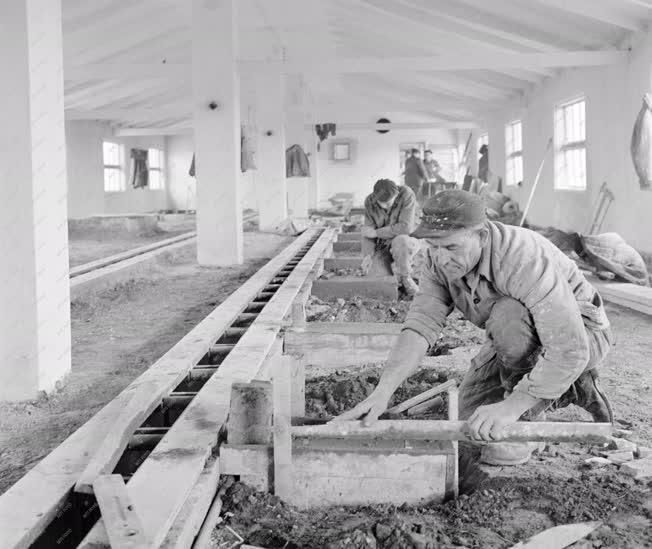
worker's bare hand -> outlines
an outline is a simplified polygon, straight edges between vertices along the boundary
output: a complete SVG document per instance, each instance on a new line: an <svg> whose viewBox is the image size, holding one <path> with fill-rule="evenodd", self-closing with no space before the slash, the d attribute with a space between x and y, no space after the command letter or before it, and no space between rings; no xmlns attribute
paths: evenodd
<svg viewBox="0 0 652 549"><path fill-rule="evenodd" d="M375 422L381 414L387 410L389 397L379 391L374 391L369 397L350 410L333 419L333 421L341 421L363 419L363 425L368 426Z"/></svg>
<svg viewBox="0 0 652 549"><path fill-rule="evenodd" d="M377 231L371 227L369 226L363 226L361 230L361 233L363 237L370 238L377 238Z"/></svg>
<svg viewBox="0 0 652 549"><path fill-rule="evenodd" d="M501 439L505 428L517 422L522 413L522 411L506 401L478 407L468 421L470 435L472 439L480 441L496 441Z"/></svg>

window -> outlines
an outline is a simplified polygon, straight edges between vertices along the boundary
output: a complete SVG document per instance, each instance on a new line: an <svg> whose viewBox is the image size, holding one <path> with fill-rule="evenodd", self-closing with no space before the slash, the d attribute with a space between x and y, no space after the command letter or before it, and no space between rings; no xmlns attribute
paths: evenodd
<svg viewBox="0 0 652 549"><path fill-rule="evenodd" d="M523 180L523 165L522 142L522 122L518 120L506 125L506 185L511 186L515 185Z"/></svg>
<svg viewBox="0 0 652 549"><path fill-rule="evenodd" d="M459 156L458 148L455 146L429 145L428 149L431 149L433 153L433 157L437 162L442 170L438 174L449 182L456 181L459 168Z"/></svg>
<svg viewBox="0 0 652 549"><path fill-rule="evenodd" d="M152 190L159 190L164 189L165 184L164 177L164 156L163 151L156 149L149 149L147 158L149 175L149 188Z"/></svg>
<svg viewBox="0 0 652 549"><path fill-rule="evenodd" d="M565 190L586 190L586 144L585 121L585 101L583 97L560 105L555 108L554 132L555 136L555 188Z"/></svg>
<svg viewBox="0 0 652 549"><path fill-rule="evenodd" d="M119 192L125 190L124 163L124 150L122 146L116 143L108 142L103 142L104 185L105 192Z"/></svg>

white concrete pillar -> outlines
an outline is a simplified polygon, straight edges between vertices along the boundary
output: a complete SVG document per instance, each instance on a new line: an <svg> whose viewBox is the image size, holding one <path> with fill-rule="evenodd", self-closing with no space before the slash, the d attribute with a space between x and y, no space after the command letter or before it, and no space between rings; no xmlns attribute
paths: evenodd
<svg viewBox="0 0 652 549"><path fill-rule="evenodd" d="M300 145L306 154L310 152L308 144L308 131L305 126L307 118L306 95L306 85L302 75L294 75L286 77L286 111L285 118L286 148L296 144ZM287 179L288 201L289 213L294 217L307 217L310 200L310 193L311 177L292 177ZM313 157L309 155L311 175L313 167Z"/></svg>
<svg viewBox="0 0 652 549"><path fill-rule="evenodd" d="M257 155L256 192L260 221L260 231L271 231L287 218L287 197L285 151L284 110L284 77L277 75L257 75L255 80L256 92L256 114L258 134L257 138L258 148Z"/></svg>
<svg viewBox="0 0 652 549"><path fill-rule="evenodd" d="M196 158L197 216L197 251L198 263L206 265L222 265L243 263L242 211L240 177L240 102L239 77L236 64L238 35L237 0L193 0L192 32L194 137Z"/></svg>
<svg viewBox="0 0 652 549"><path fill-rule="evenodd" d="M3 0L0 4L0 69L4 77L0 80L0 187L2 195L0 207L0 400L19 400L36 398L39 391L51 391L71 367L71 350L67 215L66 159L63 92L61 10L61 0Z"/></svg>

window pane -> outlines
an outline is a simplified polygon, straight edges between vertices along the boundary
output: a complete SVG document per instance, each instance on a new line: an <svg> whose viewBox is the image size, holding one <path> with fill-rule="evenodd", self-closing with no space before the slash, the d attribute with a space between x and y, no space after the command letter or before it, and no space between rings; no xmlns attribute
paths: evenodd
<svg viewBox="0 0 652 549"><path fill-rule="evenodd" d="M162 154L160 150L156 149L148 149L148 164L150 168L158 168L158 169L162 168L162 163L161 158Z"/></svg>

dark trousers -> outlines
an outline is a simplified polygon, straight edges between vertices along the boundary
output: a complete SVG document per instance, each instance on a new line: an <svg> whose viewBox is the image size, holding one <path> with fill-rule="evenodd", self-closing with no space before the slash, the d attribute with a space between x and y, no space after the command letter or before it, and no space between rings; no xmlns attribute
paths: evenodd
<svg viewBox="0 0 652 549"><path fill-rule="evenodd" d="M493 307L486 325L487 342L473 360L459 388L460 419L468 419L477 407L502 401L513 389L523 376L533 369L541 352L541 345L531 315L524 305L514 299L505 297L498 300ZM590 351L590 358L584 371L594 368L602 362L611 347L611 338L609 329L603 330L586 329ZM544 401L529 413L534 416L547 408L554 407L562 407L576 401L578 394L573 386L557 401Z"/></svg>

